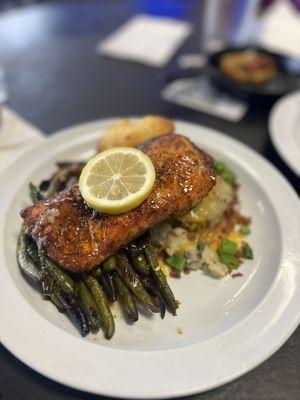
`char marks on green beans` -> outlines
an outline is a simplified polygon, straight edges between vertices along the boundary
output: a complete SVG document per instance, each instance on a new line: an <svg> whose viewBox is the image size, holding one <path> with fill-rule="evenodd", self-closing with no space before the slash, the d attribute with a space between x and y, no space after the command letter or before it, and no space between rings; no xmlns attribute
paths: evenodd
<svg viewBox="0 0 300 400"><path fill-rule="evenodd" d="M117 273L114 277L114 281L118 292L118 297L122 308L126 318L129 322L133 323L137 321L138 319L138 313L136 303L134 298L130 291L122 281L118 275Z"/></svg>
<svg viewBox="0 0 300 400"><path fill-rule="evenodd" d="M116 256L117 265L117 269L119 273L120 277L124 283L147 309L155 313L159 312L159 308L153 302L150 296L144 288L142 284L138 275L134 271L130 264L128 259L123 251L120 251Z"/></svg>
<svg viewBox="0 0 300 400"><path fill-rule="evenodd" d="M164 274L158 265L157 259L153 248L149 238L149 237L144 236L145 246L145 251L146 257L151 269L151 273L153 274L154 281L157 287L162 295L169 310L173 315L176 315L178 304Z"/></svg>
<svg viewBox="0 0 300 400"><path fill-rule="evenodd" d="M34 184L30 182L29 185L29 196L33 204L44 199L44 197L41 192Z"/></svg>
<svg viewBox="0 0 300 400"><path fill-rule="evenodd" d="M102 270L106 272L109 271L115 271L116 269L116 261L115 256L111 256L102 263Z"/></svg>
<svg viewBox="0 0 300 400"><path fill-rule="evenodd" d="M109 306L108 301L102 288L96 279L91 276L87 274L84 274L84 280L91 293L97 307L98 317L106 338L109 339L112 337L115 331L115 325L113 317Z"/></svg>
<svg viewBox="0 0 300 400"><path fill-rule="evenodd" d="M113 274L114 273L106 271L108 272L104 272L100 280L101 284L108 299L111 303L115 302L117 298L117 294L114 283L113 276Z"/></svg>
<svg viewBox="0 0 300 400"><path fill-rule="evenodd" d="M41 273L39 269L37 267L27 251L28 245L29 247L29 240L25 233L26 229L25 230L25 225L22 225L21 231L18 238L17 247L17 259L20 269L30 278L36 281L40 281L41 277Z"/></svg>
<svg viewBox="0 0 300 400"><path fill-rule="evenodd" d="M45 270L47 270L51 276L55 279L57 285L63 290L67 293L72 294L70 295L75 295L77 290L74 282L72 278L57 264L48 257L46 256L44 251L42 250L38 251L39 255L41 264Z"/></svg>
<svg viewBox="0 0 300 400"><path fill-rule="evenodd" d="M55 294L60 302L63 304L64 308L70 317L73 322L79 329L82 336L86 336L89 332L89 326L88 321L83 310L81 303L75 299L72 295L62 290L58 290Z"/></svg>
<svg viewBox="0 0 300 400"><path fill-rule="evenodd" d="M82 304L83 308L88 320L89 326L91 332L95 333L99 330L100 326L97 309L95 302L84 281L80 280L77 284L78 286L80 299Z"/></svg>
<svg viewBox="0 0 300 400"><path fill-rule="evenodd" d="M127 246L126 249L132 261L133 265L138 272L145 276L149 275L150 269L148 264L147 263L145 258L143 249L141 245L138 241L134 241Z"/></svg>

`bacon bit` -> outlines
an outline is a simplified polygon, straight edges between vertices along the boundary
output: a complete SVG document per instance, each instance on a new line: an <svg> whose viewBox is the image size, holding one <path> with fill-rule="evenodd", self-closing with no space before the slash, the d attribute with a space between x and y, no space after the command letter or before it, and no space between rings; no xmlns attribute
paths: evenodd
<svg viewBox="0 0 300 400"><path fill-rule="evenodd" d="M236 190L238 190L240 186L240 184L239 183L235 181L233 184L233 188Z"/></svg>
<svg viewBox="0 0 300 400"><path fill-rule="evenodd" d="M251 223L251 219L252 218L243 216L239 213L237 213L237 224L242 225L250 225Z"/></svg>
<svg viewBox="0 0 300 400"><path fill-rule="evenodd" d="M178 280L181 276L181 273L178 271L171 271L170 273L170 277L177 278Z"/></svg>
<svg viewBox="0 0 300 400"><path fill-rule="evenodd" d="M244 275L242 273L238 272L237 273L231 274L232 279L233 278L241 277Z"/></svg>
<svg viewBox="0 0 300 400"><path fill-rule="evenodd" d="M242 249L241 249L236 252L236 256L239 260L240 258L241 260L243 253Z"/></svg>

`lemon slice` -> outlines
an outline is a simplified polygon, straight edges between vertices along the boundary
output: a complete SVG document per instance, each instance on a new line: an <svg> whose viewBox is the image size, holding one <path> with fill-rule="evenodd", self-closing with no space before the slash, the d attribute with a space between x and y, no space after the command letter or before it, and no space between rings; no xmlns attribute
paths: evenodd
<svg viewBox="0 0 300 400"><path fill-rule="evenodd" d="M110 214L120 214L128 211L136 207L142 203L150 193L155 181L155 169L149 157L144 153L138 149L127 147L116 147L105 150L89 160L83 169L79 181L79 187L81 194L87 203L97 211Z"/></svg>

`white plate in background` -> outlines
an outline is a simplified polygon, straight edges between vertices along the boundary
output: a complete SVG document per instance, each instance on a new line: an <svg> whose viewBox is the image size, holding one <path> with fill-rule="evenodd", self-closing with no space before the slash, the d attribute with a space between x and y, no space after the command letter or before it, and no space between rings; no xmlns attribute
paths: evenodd
<svg viewBox="0 0 300 400"><path fill-rule="evenodd" d="M294 173L300 177L300 91L296 91L281 98L276 102L271 111L269 119L269 130L272 142L276 150L289 167L293 170Z"/></svg>
<svg viewBox="0 0 300 400"><path fill-rule="evenodd" d="M84 159L92 155L98 138L112 120L105 120L85 124L62 131L24 155L0 176L0 267L0 340L18 358L41 374L71 387L97 394L127 398L166 398L193 394L219 386L234 379L252 369L274 353L288 338L298 325L300 316L300 250L299 246L300 228L299 224L300 216L299 199L288 183L269 162L240 142L207 128L180 121L176 122L176 131L187 136L195 143L226 163L236 171L241 184L240 194L243 214L253 217L252 231L249 240L254 250L255 260L248 261L241 267L242 277L234 279L230 276L222 280L214 280L197 271L179 280L174 279L169 282L181 304L177 318L167 314L163 321L156 315L151 318L141 315L139 321L132 326L126 324L116 308L116 333L111 341L105 340L101 332L83 339L65 316L58 313L52 304L43 300L38 292L29 285L20 273L15 258L16 239L21 222L18 211L28 204L27 187L29 181L37 182L50 175L57 160L74 159ZM178 327L184 332L178 335Z"/></svg>

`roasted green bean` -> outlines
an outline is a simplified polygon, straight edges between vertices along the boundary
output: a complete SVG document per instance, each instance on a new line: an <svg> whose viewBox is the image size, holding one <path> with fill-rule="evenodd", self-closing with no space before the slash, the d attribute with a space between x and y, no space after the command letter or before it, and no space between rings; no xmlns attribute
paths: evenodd
<svg viewBox="0 0 300 400"><path fill-rule="evenodd" d="M40 191L34 184L30 182L29 185L29 195L32 202L34 204L39 201L42 200L43 200L43 196Z"/></svg>
<svg viewBox="0 0 300 400"><path fill-rule="evenodd" d="M100 280L101 284L108 299L111 303L115 302L117 298L117 295L113 279L113 274L110 272L104 272Z"/></svg>
<svg viewBox="0 0 300 400"><path fill-rule="evenodd" d="M94 333L98 331L100 327L99 321L98 319L97 308L94 300L86 285L83 281L79 281L78 283L79 293L80 298L83 308L88 320L90 329Z"/></svg>
<svg viewBox="0 0 300 400"><path fill-rule="evenodd" d="M29 239L27 249L27 251L30 256L36 267L40 272L41 275L40 280L43 295L49 295L53 293L53 290L55 285L55 281L54 279L45 268L43 268L42 264L41 264L36 243L30 238Z"/></svg>
<svg viewBox="0 0 300 400"><path fill-rule="evenodd" d="M60 161L55 164L60 168L79 167L81 167L82 168L85 164L85 162L81 161Z"/></svg>
<svg viewBox="0 0 300 400"><path fill-rule="evenodd" d="M42 290L43 295L49 295L53 293L55 282L52 276L51 276L46 272L42 272L41 282Z"/></svg>
<svg viewBox="0 0 300 400"><path fill-rule="evenodd" d="M158 265L156 257L151 243L150 242L149 238L145 238L145 252L147 260L151 268L151 272L156 286L162 295L167 307L172 314L176 316L176 312L178 305L173 293L170 287L164 274Z"/></svg>
<svg viewBox="0 0 300 400"><path fill-rule="evenodd" d="M28 237L28 241L27 252L30 256L33 262L34 262L38 269L41 269L40 263L37 246L33 239L29 238Z"/></svg>
<svg viewBox="0 0 300 400"><path fill-rule="evenodd" d="M65 292L62 290L57 290L55 294L74 323L79 329L82 336L86 336L89 332L89 325L80 302L70 294Z"/></svg>
<svg viewBox="0 0 300 400"><path fill-rule="evenodd" d="M54 279L58 287L59 287L64 291L69 294L74 295L76 294L76 286L72 278L57 264L44 254L43 250L38 251L39 255L41 264L44 269L49 272L49 273Z"/></svg>
<svg viewBox="0 0 300 400"><path fill-rule="evenodd" d="M71 174L68 168L63 168L56 173L51 180L48 188L46 192L45 193L45 197L46 199L50 198L56 194L59 190L62 184L64 184L69 178Z"/></svg>
<svg viewBox="0 0 300 400"><path fill-rule="evenodd" d="M102 265L99 265L97 266L90 271L90 275L96 279L99 280L103 274L103 272Z"/></svg>
<svg viewBox="0 0 300 400"><path fill-rule="evenodd" d="M115 256L111 256L102 263L102 267L103 271L112 271L116 270L116 261Z"/></svg>
<svg viewBox="0 0 300 400"><path fill-rule="evenodd" d="M53 293L51 294L47 297L45 298L49 298L49 299L56 307L58 311L62 313L63 311L64 313L65 308L59 299L56 294Z"/></svg>
<svg viewBox="0 0 300 400"><path fill-rule="evenodd" d="M133 293L147 309L155 313L159 312L159 308L154 304L150 296L146 291L143 286L138 276L134 271L131 266L126 256L122 250L116 256L117 265L117 269L119 273L120 277L124 283Z"/></svg>
<svg viewBox="0 0 300 400"><path fill-rule="evenodd" d="M128 321L132 323L137 321L138 319L138 313L135 300L133 296L130 291L122 281L118 275L117 273L114 277L114 281L117 289L121 305L121 306Z"/></svg>
<svg viewBox="0 0 300 400"><path fill-rule="evenodd" d="M147 263L143 253L140 249L137 244L132 242L126 248L129 254L132 261L133 265L137 271L146 276L150 274L149 273L150 269L148 264Z"/></svg>
<svg viewBox="0 0 300 400"><path fill-rule="evenodd" d="M144 287L150 295L152 298L153 302L159 306L161 319L163 319L165 315L166 309L166 305L161 293L155 285L152 277L148 276L149 277L143 277L141 281Z"/></svg>
<svg viewBox="0 0 300 400"><path fill-rule="evenodd" d="M38 269L30 256L27 251L28 243L28 238L26 235L25 230L25 226L23 225L21 229L21 231L18 238L17 247L17 260L20 267L23 272L32 279L36 281L40 281L42 275L41 274L40 270Z"/></svg>
<svg viewBox="0 0 300 400"><path fill-rule="evenodd" d="M107 300L105 294L103 290L96 279L86 274L84 276L84 280L90 291L97 307L98 316L106 338L109 339L112 337L115 331L115 325L113 317Z"/></svg>

